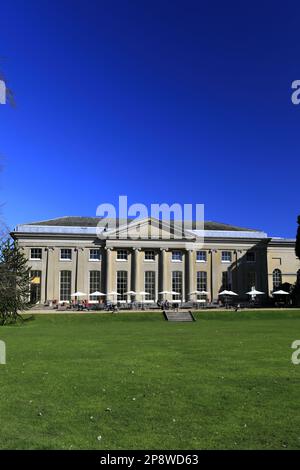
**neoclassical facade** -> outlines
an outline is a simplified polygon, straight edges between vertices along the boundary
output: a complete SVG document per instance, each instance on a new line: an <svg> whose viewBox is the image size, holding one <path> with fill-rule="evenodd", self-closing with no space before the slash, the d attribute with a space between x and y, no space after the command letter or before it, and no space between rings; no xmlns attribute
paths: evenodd
<svg viewBox="0 0 300 470"><path fill-rule="evenodd" d="M179 230L174 224L170 226L151 218L135 222L119 222L115 229L107 228L106 219L84 217L64 217L45 221L18 225L11 234L24 250L32 270L32 300L41 303L52 301L60 302L69 301L73 292L81 291L89 296L92 292L99 291L113 300L115 291L119 294L116 298L120 301L130 301L131 295L127 292L136 291L136 300L146 300L156 302L161 296L160 292L166 292L165 299L186 301L193 298L195 291L208 291L208 300L213 301L218 299L218 293L224 289L231 290L239 294L240 298L246 298L246 292L254 287L268 295L281 284L287 282L293 285L300 270L300 261L296 258L294 248L296 240L279 238L270 238L265 232L240 228L212 222L206 222L203 230ZM95 297L91 296L90 301L96 301ZM178 292L178 296L171 292Z"/></svg>

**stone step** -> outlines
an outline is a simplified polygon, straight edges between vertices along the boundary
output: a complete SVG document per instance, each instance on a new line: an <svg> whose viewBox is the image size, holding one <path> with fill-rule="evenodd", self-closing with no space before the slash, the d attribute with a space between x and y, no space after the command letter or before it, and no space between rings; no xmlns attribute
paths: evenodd
<svg viewBox="0 0 300 470"><path fill-rule="evenodd" d="M164 316L167 321L180 322L192 322L196 320L190 311L186 312L173 312L163 311L163 314Z"/></svg>

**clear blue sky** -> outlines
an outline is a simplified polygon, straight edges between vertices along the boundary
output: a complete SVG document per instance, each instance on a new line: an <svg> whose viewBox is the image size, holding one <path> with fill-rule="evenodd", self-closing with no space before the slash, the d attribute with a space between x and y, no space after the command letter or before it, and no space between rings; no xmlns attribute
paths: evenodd
<svg viewBox="0 0 300 470"><path fill-rule="evenodd" d="M273 2L207 1L121 0L11 0L1 2L0 33L0 65L15 93L17 108L0 105L0 151L3 167L0 177L0 199L4 205L2 211L8 225L66 215L95 215L97 205L103 202L115 203L119 194L128 194L129 203L205 203L206 219L266 230L272 236L294 236L299 208L300 148L300 107L291 103L291 82L300 78L300 2Z"/></svg>

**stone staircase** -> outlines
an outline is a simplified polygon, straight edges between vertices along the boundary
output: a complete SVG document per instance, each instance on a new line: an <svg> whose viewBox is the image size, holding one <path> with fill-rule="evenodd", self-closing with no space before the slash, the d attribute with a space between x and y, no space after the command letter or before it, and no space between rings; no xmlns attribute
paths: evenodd
<svg viewBox="0 0 300 470"><path fill-rule="evenodd" d="M163 311L163 313L165 320L175 322L191 322L196 321L196 320L191 311L173 312L175 311Z"/></svg>

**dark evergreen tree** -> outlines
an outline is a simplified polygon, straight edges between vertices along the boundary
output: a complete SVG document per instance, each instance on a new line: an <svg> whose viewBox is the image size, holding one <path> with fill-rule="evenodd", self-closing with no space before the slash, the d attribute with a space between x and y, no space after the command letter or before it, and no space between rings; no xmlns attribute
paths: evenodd
<svg viewBox="0 0 300 470"><path fill-rule="evenodd" d="M300 306L300 276L298 271L296 282L293 287L292 292L291 298L294 305ZM297 221L298 223L298 228L297 232L295 250L296 255L300 260L300 214Z"/></svg>
<svg viewBox="0 0 300 470"><path fill-rule="evenodd" d="M30 307L30 267L28 267L27 259L22 249L19 247L17 242L7 238L0 246L0 324L14 323L19 320L23 320L20 313Z"/></svg>
<svg viewBox="0 0 300 470"><path fill-rule="evenodd" d="M296 245L295 249L296 255L300 260L300 214L298 217L298 227L296 241Z"/></svg>

